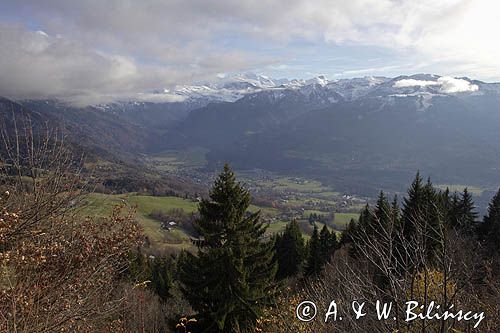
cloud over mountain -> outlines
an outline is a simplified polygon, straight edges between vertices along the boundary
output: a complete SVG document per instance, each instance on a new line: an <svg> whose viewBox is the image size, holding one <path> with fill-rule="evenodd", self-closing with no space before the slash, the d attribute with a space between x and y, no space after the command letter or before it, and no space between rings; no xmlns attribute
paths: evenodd
<svg viewBox="0 0 500 333"><path fill-rule="evenodd" d="M413 79L402 79L395 82L393 86L396 88L413 87L439 86L441 92L446 93L473 92L478 90L480 88L476 85L471 83L465 79L455 78L447 76L443 76L434 81Z"/></svg>
<svg viewBox="0 0 500 333"><path fill-rule="evenodd" d="M359 73L391 76L412 72L432 72L452 76L471 76L483 79L500 79L500 45L495 42L500 25L500 5L494 0L397 1L387 0L318 1L295 0L277 0L264 2L223 0L205 1L192 0L156 1L72 1L54 0L44 1L24 0L13 2L0 0L0 94L16 97L62 97L83 102L103 101L126 97L131 98L148 90L213 78L219 73L250 71L288 77L295 73L310 76L320 73L343 77ZM376 54L368 59L365 54ZM446 86L458 84L447 82Z"/></svg>

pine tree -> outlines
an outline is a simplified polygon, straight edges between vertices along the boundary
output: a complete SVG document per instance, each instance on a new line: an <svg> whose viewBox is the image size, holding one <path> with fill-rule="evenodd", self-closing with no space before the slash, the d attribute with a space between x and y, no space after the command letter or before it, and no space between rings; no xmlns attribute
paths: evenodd
<svg viewBox="0 0 500 333"><path fill-rule="evenodd" d="M378 198L375 208L374 213L375 222L373 228L383 228L387 230L391 222L392 215L390 205L384 193L381 191Z"/></svg>
<svg viewBox="0 0 500 333"><path fill-rule="evenodd" d="M474 227L477 217L478 219L478 214L475 207L472 197L467 188L465 188L460 198L458 205L457 227L462 230L468 233L472 231Z"/></svg>
<svg viewBox="0 0 500 333"><path fill-rule="evenodd" d="M422 179L419 172L417 172L416 176L409 189L408 188L407 197L403 201L402 217L403 221L403 232L406 239L409 239L414 236L416 229L416 225L418 217L422 214L424 202L424 189L422 183Z"/></svg>
<svg viewBox="0 0 500 333"><path fill-rule="evenodd" d="M349 248L348 252L351 257L357 257L359 254L359 248L365 240L366 236L370 236L373 235L374 227L374 220L373 215L368 204L366 204L364 208L360 213L358 221L352 220L347 227L347 228L343 233L341 240L342 244L350 243L351 245Z"/></svg>
<svg viewBox="0 0 500 333"><path fill-rule="evenodd" d="M432 257L439 248L441 247L442 243L443 232L442 227L444 223L444 213L440 204L439 196L429 178L424 188L424 208L421 222L424 230L426 251L428 256Z"/></svg>
<svg viewBox="0 0 500 333"><path fill-rule="evenodd" d="M198 315L205 332L238 332L252 327L262 313L262 309L268 304L272 296L273 282L277 267L273 262L273 244L264 242L263 237L267 227L260 219L260 212L247 213L251 198L249 192L236 182L235 175L226 164L223 171L219 176L210 192L209 200L203 199L199 206L200 217L194 223L194 227L200 236L199 240L195 242L198 248L197 255L185 253L180 261L179 275L184 295Z"/></svg>
<svg viewBox="0 0 500 333"><path fill-rule="evenodd" d="M129 253L129 257L127 269L124 273L129 280L134 283L141 283L145 281L150 280L151 274L151 268L147 259L139 247L136 250Z"/></svg>
<svg viewBox="0 0 500 333"><path fill-rule="evenodd" d="M489 245L493 248L500 249L500 188L495 195L491 200L489 204L487 214L484 218L482 226L480 230L481 236L482 239L486 240Z"/></svg>
<svg viewBox="0 0 500 333"><path fill-rule="evenodd" d="M323 267L330 260L334 253L337 247L337 238L335 232L331 232L325 224L320 232L319 239L321 258L321 266Z"/></svg>
<svg viewBox="0 0 500 333"><path fill-rule="evenodd" d="M321 248L318 229L315 224L313 233L308 243L308 256L306 265L305 270L305 275L310 276L320 274L322 266Z"/></svg>
<svg viewBox="0 0 500 333"><path fill-rule="evenodd" d="M151 268L151 281L150 286L161 299L165 300L170 297L170 291L172 287L173 283L172 273L174 264L172 260L168 258L162 257L155 257L150 264Z"/></svg>
<svg viewBox="0 0 500 333"><path fill-rule="evenodd" d="M358 223L355 219L351 219L349 223L347 224L346 229L342 232L340 242L340 246L344 246L344 245L353 243L355 234L358 232Z"/></svg>
<svg viewBox="0 0 500 333"><path fill-rule="evenodd" d="M365 232L368 234L372 234L373 232L373 215L368 204L366 204L364 208L361 212L358 221L358 232Z"/></svg>
<svg viewBox="0 0 500 333"><path fill-rule="evenodd" d="M393 231L396 232L399 230L400 226L400 209L397 195L395 195L392 202L391 207L391 222L393 227Z"/></svg>
<svg viewBox="0 0 500 333"><path fill-rule="evenodd" d="M303 236L296 220L294 220L288 224L283 234L277 235L274 242L275 243L276 259L278 263L278 270L276 275L277 279L282 279L296 275L300 272L305 255L305 245Z"/></svg>
<svg viewBox="0 0 500 333"><path fill-rule="evenodd" d="M426 252L429 258L433 257L437 249L442 243L442 228L444 220L444 215L439 202L439 196L429 179L424 186L419 173L418 173L408 191L408 197L404 199L402 219L403 236L409 243L413 241L417 231L421 232L423 236L424 245Z"/></svg>

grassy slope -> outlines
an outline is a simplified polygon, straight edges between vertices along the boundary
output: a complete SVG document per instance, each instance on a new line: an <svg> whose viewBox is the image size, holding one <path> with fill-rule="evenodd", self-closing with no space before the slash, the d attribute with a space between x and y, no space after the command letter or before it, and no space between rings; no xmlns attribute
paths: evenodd
<svg viewBox="0 0 500 333"><path fill-rule="evenodd" d="M81 213L90 216L102 217L110 214L114 206L124 204L128 207L136 211L136 217L153 246L160 249L170 248L181 249L186 249L191 247L188 235L178 228L168 232L160 229L160 222L149 217L150 213L155 210L160 210L167 211L173 208L180 208L189 213L197 210L197 203L177 197L160 197L144 196L132 194L116 195L108 195L96 193L89 195L86 200L88 205Z"/></svg>
<svg viewBox="0 0 500 333"><path fill-rule="evenodd" d="M335 213L335 216L334 223L339 226L344 226L346 225L353 219L357 220L359 218L359 214L355 213Z"/></svg>
<svg viewBox="0 0 500 333"><path fill-rule="evenodd" d="M135 210L137 219L154 247L161 249L188 249L192 248L189 237L182 229L174 229L168 232L160 228L160 222L148 216L150 213L156 210L167 211L174 208L182 209L187 213L195 212L198 208L198 203L187 199L176 197L157 197L133 194L109 195L97 193L93 193L88 195L86 199L87 206L81 211L82 215L96 217L101 217L108 216L112 211L113 207L122 204L130 208ZM278 214L278 210L271 208L261 208L252 204L249 209L253 212L261 210L263 215L274 216ZM283 230L286 223L280 223L278 222L273 224L269 231L274 233Z"/></svg>

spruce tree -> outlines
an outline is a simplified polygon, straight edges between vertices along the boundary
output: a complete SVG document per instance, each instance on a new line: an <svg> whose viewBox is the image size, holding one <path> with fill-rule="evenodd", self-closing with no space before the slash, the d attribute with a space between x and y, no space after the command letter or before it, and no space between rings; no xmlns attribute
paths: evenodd
<svg viewBox="0 0 500 333"><path fill-rule="evenodd" d="M366 204L364 208L360 213L358 221L352 220L351 221L343 233L341 242L344 244L347 243L351 243L351 245L348 252L351 257L357 257L359 253L359 249L362 245L362 243L366 240L366 236L371 237L374 231L374 217L372 213L368 204Z"/></svg>
<svg viewBox="0 0 500 333"><path fill-rule="evenodd" d="M433 257L442 242L444 215L439 202L439 196L429 178L425 186L419 173L418 172L408 191L408 196L404 199L402 219L403 236L408 242L413 242L415 236L421 236L416 232L419 231L423 237L423 245L429 258Z"/></svg>
<svg viewBox="0 0 500 333"><path fill-rule="evenodd" d="M260 219L260 212L248 213L251 198L249 192L236 182L235 175L226 164L223 171L218 177L210 193L209 199L203 199L199 206L200 217L193 224L200 237L195 243L198 249L197 254L185 253L180 261L179 275L184 295L198 315L204 332L238 332L251 328L262 313L262 309L268 304L272 296L273 282L277 267L273 262L273 244L262 241L267 227Z"/></svg>
<svg viewBox="0 0 500 333"><path fill-rule="evenodd" d="M389 203L384 193L381 191L378 198L375 208L374 213L375 223L373 227L376 228L383 228L387 230L391 222L392 214L391 208Z"/></svg>
<svg viewBox="0 0 500 333"><path fill-rule="evenodd" d="M500 249L500 188L495 195L491 200L489 204L487 214L484 218L480 231L482 237L481 238L487 241L487 242L491 247L496 249Z"/></svg>
<svg viewBox="0 0 500 333"><path fill-rule="evenodd" d="M416 176L409 189L408 188L407 197L404 198L403 203L402 216L403 228L403 232L406 239L409 239L414 236L416 229L416 223L418 223L418 217L422 214L424 202L424 189L422 183L422 179L419 172L417 172Z"/></svg>
<svg viewBox="0 0 500 333"><path fill-rule="evenodd" d="M372 234L373 232L373 215L368 204L366 204L364 208L361 212L358 221L358 228L357 232L365 232L368 234Z"/></svg>
<svg viewBox="0 0 500 333"><path fill-rule="evenodd" d="M337 241L337 237L335 231L331 232L325 224L320 232L319 238L320 242L321 261L322 268L326 263L330 261L338 245Z"/></svg>
<svg viewBox="0 0 500 333"><path fill-rule="evenodd" d="M457 229L459 225L460 205L460 199L457 193L455 191L453 194L449 195L449 200L447 214L447 225L452 228Z"/></svg>
<svg viewBox="0 0 500 333"><path fill-rule="evenodd" d="M469 232L473 231L478 214L475 207L472 196L466 187L461 195L458 205L457 227L465 232Z"/></svg>
<svg viewBox="0 0 500 333"><path fill-rule="evenodd" d="M391 222L393 227L393 231L396 232L399 230L400 226L400 209L397 195L394 195L393 202L392 200L391 207Z"/></svg>
<svg viewBox="0 0 500 333"><path fill-rule="evenodd" d="M340 246L342 246L348 244L353 243L355 235L358 231L358 223L355 219L351 219L349 223L347 224L346 229L342 232L340 242Z"/></svg>
<svg viewBox="0 0 500 333"><path fill-rule="evenodd" d="M166 300L170 295L170 291L172 287L173 282L172 273L174 262L170 258L162 257L155 257L150 264L151 268L151 282L150 286L155 292L162 300Z"/></svg>
<svg viewBox="0 0 500 333"><path fill-rule="evenodd" d="M322 255L318 229L316 225L314 227L313 233L308 243L308 256L306 265L305 270L305 275L310 276L319 274L321 271L323 258L320 256Z"/></svg>
<svg viewBox="0 0 500 333"><path fill-rule="evenodd" d="M424 188L424 208L422 216L423 220L421 222L424 228L425 244L428 256L430 257L434 256L435 252L442 246L443 229L442 228L445 216L444 212L440 204L439 195L429 178Z"/></svg>
<svg viewBox="0 0 500 333"><path fill-rule="evenodd" d="M296 275L300 272L305 255L305 245L303 236L296 220L292 220L286 227L284 233L276 236L275 241L276 260L278 263L278 270L276 275L277 279L282 279Z"/></svg>

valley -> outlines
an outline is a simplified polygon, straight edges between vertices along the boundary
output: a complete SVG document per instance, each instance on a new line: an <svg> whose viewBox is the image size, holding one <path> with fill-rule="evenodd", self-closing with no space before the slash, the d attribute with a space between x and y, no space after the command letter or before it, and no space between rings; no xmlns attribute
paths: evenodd
<svg viewBox="0 0 500 333"><path fill-rule="evenodd" d="M380 190L402 198L406 184L418 170L432 178L439 190L459 191L468 186L482 214L499 181L500 175L497 169L500 141L495 125L500 121L498 85L467 79L453 79L463 85L461 92L449 92L439 83L450 78L420 74L393 78L375 77L329 81L323 77L310 80L282 81L251 75L228 78L207 86L182 86L168 92L180 96L177 102L118 102L81 108L53 100L0 101L0 112L8 120L13 109L31 118L35 127L42 130L46 123L57 124L76 151L84 155L83 172L88 176L93 189L89 203L97 216L109 211L115 203L137 210L136 215L149 238L152 249L174 251L192 247L190 238L194 236L190 220L225 162L229 162L240 180L252 193L254 210L260 209L271 233L281 232L288 221L297 220L306 235L311 235L313 222L327 224L332 230L341 231L369 203L373 203ZM166 226L174 217L184 221L184 225ZM154 93L160 96L167 93L161 90ZM433 85L418 85L433 80ZM475 123L473 130L466 126Z"/></svg>
<svg viewBox="0 0 500 333"><path fill-rule="evenodd" d="M282 232L290 220L297 220L305 235L311 235L314 223L320 226L326 224L331 230L342 231L352 219L357 219L359 212L370 199L341 194L317 181L296 177L275 174L264 170L254 170L237 172L238 179L250 190L254 201L250 208L250 212L261 211L261 217L268 225L268 236ZM176 252L182 249L194 250L191 239L197 237L190 224L196 215L198 204L205 192L194 192L180 196L159 196L130 192L122 194L114 194L92 193L87 196L82 214L90 216L108 216L115 205L123 205L134 212L145 232L152 252ZM145 156L145 162L152 173L157 173L159 177L166 175L189 179L200 188L207 189L217 174L205 170L206 162L204 158L205 150L194 149L183 152L171 151ZM168 225L169 221L176 224Z"/></svg>

